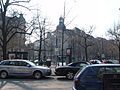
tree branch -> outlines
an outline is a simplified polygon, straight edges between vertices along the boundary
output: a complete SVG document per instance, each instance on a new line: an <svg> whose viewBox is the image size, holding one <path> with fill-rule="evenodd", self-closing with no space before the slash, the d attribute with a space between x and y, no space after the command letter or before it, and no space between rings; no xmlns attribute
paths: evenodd
<svg viewBox="0 0 120 90"><path fill-rule="evenodd" d="M18 6L28 9L30 11L32 10L27 7L23 5L17 4L10 4L13 5Z"/></svg>
<svg viewBox="0 0 120 90"><path fill-rule="evenodd" d="M1 42L0 45L1 48L3 46Z"/></svg>
<svg viewBox="0 0 120 90"><path fill-rule="evenodd" d="M24 2L28 3L32 0L21 0L23 1L18 0L10 3L20 3Z"/></svg>
<svg viewBox="0 0 120 90"><path fill-rule="evenodd" d="M7 39L6 43L8 43L11 39L17 32L15 32Z"/></svg>
<svg viewBox="0 0 120 90"><path fill-rule="evenodd" d="M3 40L0 36L0 41L3 42Z"/></svg>

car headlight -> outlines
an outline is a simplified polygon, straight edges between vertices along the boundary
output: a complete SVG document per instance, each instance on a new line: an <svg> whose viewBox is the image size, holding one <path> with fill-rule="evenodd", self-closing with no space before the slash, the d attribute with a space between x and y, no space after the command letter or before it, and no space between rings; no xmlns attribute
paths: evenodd
<svg viewBox="0 0 120 90"><path fill-rule="evenodd" d="M52 70L50 69L46 69L46 72L50 72Z"/></svg>

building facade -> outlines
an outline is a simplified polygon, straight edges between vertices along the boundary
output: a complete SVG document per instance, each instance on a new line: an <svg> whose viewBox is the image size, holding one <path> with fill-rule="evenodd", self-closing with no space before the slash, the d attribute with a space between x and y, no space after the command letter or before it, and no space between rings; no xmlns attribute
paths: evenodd
<svg viewBox="0 0 120 90"><path fill-rule="evenodd" d="M84 52L85 52L84 48L82 47L81 43L83 43L83 39L82 38L84 34L85 36L85 32L80 30L79 28L67 29L66 28L64 24L64 18L60 17L59 19L59 23L55 30L53 32L49 32L47 33L47 37L45 39L46 44L44 44L44 39L42 42L42 46L41 51L42 49L41 58L43 61L45 56L45 59L49 59L49 57L52 61L52 62L56 63L58 62L62 62L62 60L67 63L83 60L85 56ZM35 57L33 58L37 59L38 55L39 41L39 40L34 42L34 50L37 50L33 52Z"/></svg>
<svg viewBox="0 0 120 90"><path fill-rule="evenodd" d="M48 59L50 58L52 61L53 62L57 64L57 62L63 62L61 61L68 63L78 61L88 61L92 59L99 59L101 60L107 58L105 59L114 58L118 58L118 51L117 47L112 44L113 41L114 43L114 39L112 42L103 38L98 38L100 37L95 38L92 36L88 34L87 34L82 30L76 27L72 29L67 29L64 24L64 20L61 16L59 19L59 23L55 30L53 32L49 32L48 31L47 36L43 41L46 43L42 42L42 52L41 56L42 56L42 60L45 60L43 59L45 56L47 60ZM39 41L37 41L35 45L34 43L34 49L39 48ZM34 51L37 53L34 53L37 58L38 56L38 51ZM104 53L104 57L102 56Z"/></svg>
<svg viewBox="0 0 120 90"><path fill-rule="evenodd" d="M82 48L81 44L83 40L82 41L82 36L85 35L85 32L81 31L80 29L75 27L76 28L70 29L66 29L66 28L63 22L64 20L61 16L59 19L59 23L55 31L54 30L51 34L49 33L47 37L46 42L50 42L49 43L51 42L51 45L50 45L52 49L51 50L49 53L51 53L52 60L55 62L61 62L63 58L63 62L69 63L72 62L76 61L83 60L85 56L84 52L84 48ZM48 46L47 49L49 48Z"/></svg>
<svg viewBox="0 0 120 90"><path fill-rule="evenodd" d="M6 17L6 21L4 22L6 22L5 27L6 33L7 37L6 35L7 40L10 39L10 40L7 44L7 53L10 52L22 52L26 51L26 47L25 43L26 41L25 34L21 34L20 32L25 32L26 28L26 22L23 16L23 14L19 14L18 16L14 16L14 15L10 17ZM3 21L2 23L1 13L0 15L0 25L2 25ZM2 50L0 46L0 55L2 59ZM0 29L1 35L2 33L2 29ZM3 38L2 34L1 36L0 34L0 38ZM12 39L11 37L12 35ZM2 45L2 42L1 43Z"/></svg>

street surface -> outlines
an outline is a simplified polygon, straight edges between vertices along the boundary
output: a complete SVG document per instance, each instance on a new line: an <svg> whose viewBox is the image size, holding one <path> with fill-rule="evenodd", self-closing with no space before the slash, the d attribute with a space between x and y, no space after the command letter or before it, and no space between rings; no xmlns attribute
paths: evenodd
<svg viewBox="0 0 120 90"><path fill-rule="evenodd" d="M73 81L74 80L68 80L64 77L52 76L48 76L50 77L46 77L39 80L37 80L30 78L25 78L25 77L23 78L13 77L5 79L0 79L0 90L70 90L72 89Z"/></svg>

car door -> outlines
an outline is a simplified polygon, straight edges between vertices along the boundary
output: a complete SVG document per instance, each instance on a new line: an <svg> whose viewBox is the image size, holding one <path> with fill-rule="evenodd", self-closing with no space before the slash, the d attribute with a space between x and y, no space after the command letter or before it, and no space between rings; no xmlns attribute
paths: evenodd
<svg viewBox="0 0 120 90"><path fill-rule="evenodd" d="M93 67L86 69L86 70L83 74L80 81L81 81L81 86L85 88L85 90L102 90L102 80L99 78L98 78L97 74L99 73L97 73L99 69L98 68L94 68Z"/></svg>
<svg viewBox="0 0 120 90"><path fill-rule="evenodd" d="M18 69L18 61L9 61L8 65L7 66L7 70L10 76L11 75L15 75L19 72Z"/></svg>
<svg viewBox="0 0 120 90"><path fill-rule="evenodd" d="M22 61L18 61L17 71L19 71L16 73L22 76L27 76L32 75L32 68L30 64L26 62Z"/></svg>

